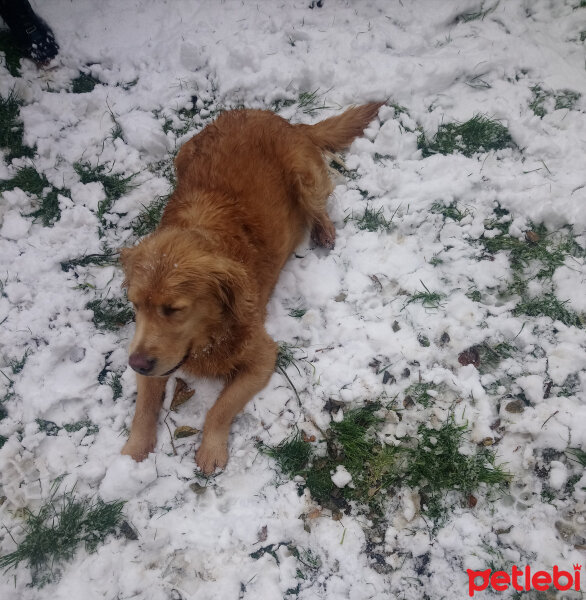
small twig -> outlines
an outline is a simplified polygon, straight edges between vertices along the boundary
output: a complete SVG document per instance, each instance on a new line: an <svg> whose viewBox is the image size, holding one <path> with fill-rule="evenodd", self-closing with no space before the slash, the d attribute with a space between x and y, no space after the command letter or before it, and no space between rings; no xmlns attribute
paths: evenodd
<svg viewBox="0 0 586 600"><path fill-rule="evenodd" d="M174 444L173 437L170 427L167 421L168 418L170 414L170 410L168 410L164 422L169 432L171 444L173 451L174 455L177 456L178 454L176 448Z"/></svg>
<svg viewBox="0 0 586 600"><path fill-rule="evenodd" d="M14 383L14 381L3 372L5 371L0 370L0 374L2 374L10 383Z"/></svg>
<svg viewBox="0 0 586 600"><path fill-rule="evenodd" d="M301 407L302 407L302 403L299 395L293 383L282 366L279 365L277 368L286 379L290 385L294 392L300 406Z"/></svg>
<svg viewBox="0 0 586 600"><path fill-rule="evenodd" d="M542 430L543 428L548 421L552 418L559 413L559 410L557 410L549 416L544 422L541 427Z"/></svg>
<svg viewBox="0 0 586 600"><path fill-rule="evenodd" d="M331 345L324 348L322 348L315 350L315 353L321 352L330 351L334 349L334 347L335 346Z"/></svg>

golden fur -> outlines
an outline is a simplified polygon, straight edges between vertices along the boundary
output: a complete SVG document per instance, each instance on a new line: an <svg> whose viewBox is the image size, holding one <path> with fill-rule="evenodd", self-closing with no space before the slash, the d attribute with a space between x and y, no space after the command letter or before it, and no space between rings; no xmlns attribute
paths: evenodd
<svg viewBox="0 0 586 600"><path fill-rule="evenodd" d="M135 305L136 331L131 343L129 363L137 372L137 401L130 436L122 452L142 461L155 447L157 421L168 376L179 367L194 375L224 378L226 385L206 418L201 445L196 455L197 464L206 473L225 466L228 457L227 442L231 422L248 401L265 386L274 370L277 346L264 329L266 304L285 262L310 228L315 243L332 248L336 234L325 208L332 186L322 153L346 148L376 115L381 103L373 103L354 108L312 126L293 125L269 111L241 110L225 112L182 147L176 158L177 186L167 205L158 229L135 247L122 250L121 257L129 299Z"/></svg>

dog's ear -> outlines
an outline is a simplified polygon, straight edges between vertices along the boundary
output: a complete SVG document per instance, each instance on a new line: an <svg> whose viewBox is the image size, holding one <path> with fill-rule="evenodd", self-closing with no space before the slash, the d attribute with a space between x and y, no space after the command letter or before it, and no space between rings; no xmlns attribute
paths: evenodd
<svg viewBox="0 0 586 600"><path fill-rule="evenodd" d="M241 323L249 321L254 313L254 292L251 281L243 267L234 261L228 259L224 259L220 261L215 260L214 268L209 272L211 276L214 288L214 292L220 301L224 306L226 311Z"/></svg>
<svg viewBox="0 0 586 600"><path fill-rule="evenodd" d="M135 259L135 248L124 248L120 250L119 257L120 263L123 269L125 276L122 286L127 288L129 285L133 270Z"/></svg>

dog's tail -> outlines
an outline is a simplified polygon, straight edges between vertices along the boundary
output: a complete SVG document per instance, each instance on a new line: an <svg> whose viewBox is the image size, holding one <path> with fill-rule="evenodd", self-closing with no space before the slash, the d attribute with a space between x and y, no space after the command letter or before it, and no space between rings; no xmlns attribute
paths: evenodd
<svg viewBox="0 0 586 600"><path fill-rule="evenodd" d="M335 152L348 148L354 139L362 135L364 130L377 114L384 102L377 102L350 108L341 114L324 120L314 125L298 125L317 147L323 150Z"/></svg>

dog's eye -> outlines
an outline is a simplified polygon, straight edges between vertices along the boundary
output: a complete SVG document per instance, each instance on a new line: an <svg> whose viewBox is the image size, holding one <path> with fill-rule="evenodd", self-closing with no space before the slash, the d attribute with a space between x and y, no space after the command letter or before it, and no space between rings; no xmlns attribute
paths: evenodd
<svg viewBox="0 0 586 600"><path fill-rule="evenodd" d="M184 309L182 308L184 307L177 307L168 305L164 305L160 308L164 316L170 316L179 312Z"/></svg>

